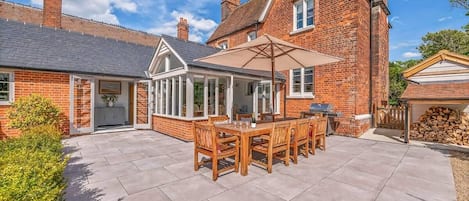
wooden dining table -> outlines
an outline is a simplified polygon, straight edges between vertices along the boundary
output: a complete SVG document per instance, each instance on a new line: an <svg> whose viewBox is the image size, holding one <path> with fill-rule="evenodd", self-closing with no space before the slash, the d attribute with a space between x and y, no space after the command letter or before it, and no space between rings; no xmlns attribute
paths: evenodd
<svg viewBox="0 0 469 201"><path fill-rule="evenodd" d="M216 124L214 125L217 132L227 133L233 135L240 137L241 144L240 149L241 149L240 158L240 164L241 162L240 171L241 175L244 176L248 175L249 153L250 142L250 138L263 135L270 135L273 129L274 122L264 122L257 125L255 128L239 126L234 126L236 125L225 123L227 124ZM293 119L287 121L294 121Z"/></svg>

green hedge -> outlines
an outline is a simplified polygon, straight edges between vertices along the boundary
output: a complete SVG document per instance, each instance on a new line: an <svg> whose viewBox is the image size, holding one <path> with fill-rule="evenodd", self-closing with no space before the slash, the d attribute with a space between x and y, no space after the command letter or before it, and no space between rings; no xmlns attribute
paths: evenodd
<svg viewBox="0 0 469 201"><path fill-rule="evenodd" d="M63 194L66 184L63 174L67 161L62 152L61 133L55 126L38 126L25 131L20 137L8 139L4 141L0 141L0 201L13 200L63 200Z"/></svg>

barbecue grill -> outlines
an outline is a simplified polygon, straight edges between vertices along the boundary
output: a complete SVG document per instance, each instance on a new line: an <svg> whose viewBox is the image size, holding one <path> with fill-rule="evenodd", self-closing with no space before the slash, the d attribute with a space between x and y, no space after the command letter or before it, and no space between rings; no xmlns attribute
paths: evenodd
<svg viewBox="0 0 469 201"><path fill-rule="evenodd" d="M302 116L312 116L317 114L321 114L327 117L328 121L327 120L328 123L326 135L330 135L335 133L335 125L333 128L332 124L335 122L334 119L336 117L341 117L343 113L338 112L334 112L332 104L322 103L312 103L310 106L310 110L306 112L303 112Z"/></svg>

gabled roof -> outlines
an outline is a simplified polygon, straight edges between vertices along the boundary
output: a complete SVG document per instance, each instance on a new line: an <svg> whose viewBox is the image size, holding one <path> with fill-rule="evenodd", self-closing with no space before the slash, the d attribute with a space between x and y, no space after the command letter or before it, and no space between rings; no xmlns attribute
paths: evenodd
<svg viewBox="0 0 469 201"><path fill-rule="evenodd" d="M237 8L223 21L220 24L208 40L207 43L211 42L225 36L235 32L251 26L259 22L262 22L270 7L272 3L272 0L249 0L249 1L241 5Z"/></svg>
<svg viewBox="0 0 469 201"><path fill-rule="evenodd" d="M143 78L156 48L140 45L73 32L57 29L59 30L11 21L0 20L0 66L22 68L34 70L40 70L64 72L128 77Z"/></svg>
<svg viewBox="0 0 469 201"><path fill-rule="evenodd" d="M202 68L203 69L219 71L235 73L267 78L271 78L271 72L269 71L250 70L241 68L218 65L203 62L193 61L196 59L208 56L220 51L222 49L215 48L205 45L189 41L182 40L177 38L165 35L162 35L162 40L159 42L165 42L174 50L176 54L180 56L183 61L190 67ZM276 72L276 78L284 80L285 76L280 72Z"/></svg>
<svg viewBox="0 0 469 201"><path fill-rule="evenodd" d="M429 67L439 62L444 61L449 61L469 66L469 57L464 55L453 53L447 50L443 50L438 53L426 59L413 67L408 69L403 72L403 77L408 78Z"/></svg>
<svg viewBox="0 0 469 201"><path fill-rule="evenodd" d="M444 83L440 83L418 84L410 83L407 87L403 94L402 93L401 99L406 100L469 100L469 82L453 82L449 83L445 82Z"/></svg>

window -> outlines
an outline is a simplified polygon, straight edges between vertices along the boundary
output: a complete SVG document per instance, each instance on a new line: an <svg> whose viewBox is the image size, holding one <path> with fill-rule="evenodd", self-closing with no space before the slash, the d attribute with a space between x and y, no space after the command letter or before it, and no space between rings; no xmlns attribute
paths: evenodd
<svg viewBox="0 0 469 201"><path fill-rule="evenodd" d="M294 5L294 30L298 30L304 28L309 27L314 25L314 0L298 0Z"/></svg>
<svg viewBox="0 0 469 201"><path fill-rule="evenodd" d="M226 41L222 41L224 42L220 42L218 46L219 46L219 48L224 50L227 49L228 49L228 42Z"/></svg>
<svg viewBox="0 0 469 201"><path fill-rule="evenodd" d="M194 114L192 115L195 117L203 117L204 115L204 108L205 104L204 97L204 78L194 77L193 83L194 89L193 94L194 92L194 96L193 101L194 99L193 110Z"/></svg>
<svg viewBox="0 0 469 201"><path fill-rule="evenodd" d="M8 104L13 101L13 92L14 94L13 85L13 75L12 73L4 72L0 72L0 104Z"/></svg>
<svg viewBox="0 0 469 201"><path fill-rule="evenodd" d="M258 91L257 98L258 96L257 105L257 112L260 113L271 113L274 109L272 106L272 98L271 81L263 81L258 84ZM279 86L278 84L276 90L275 109L275 113L279 113L280 112L279 107L280 99Z"/></svg>
<svg viewBox="0 0 469 201"><path fill-rule="evenodd" d="M290 95L293 96L311 96L313 95L314 87L314 67L307 67L309 68L304 68L294 69L290 71Z"/></svg>
<svg viewBox="0 0 469 201"><path fill-rule="evenodd" d="M161 73L166 72L180 68L184 67L184 66L180 60L175 56L171 54L167 54L161 57L163 58L159 61L157 68L157 73Z"/></svg>
<svg viewBox="0 0 469 201"><path fill-rule="evenodd" d="M247 40L248 42L253 40L257 38L257 32L256 31L252 31L248 33Z"/></svg>

